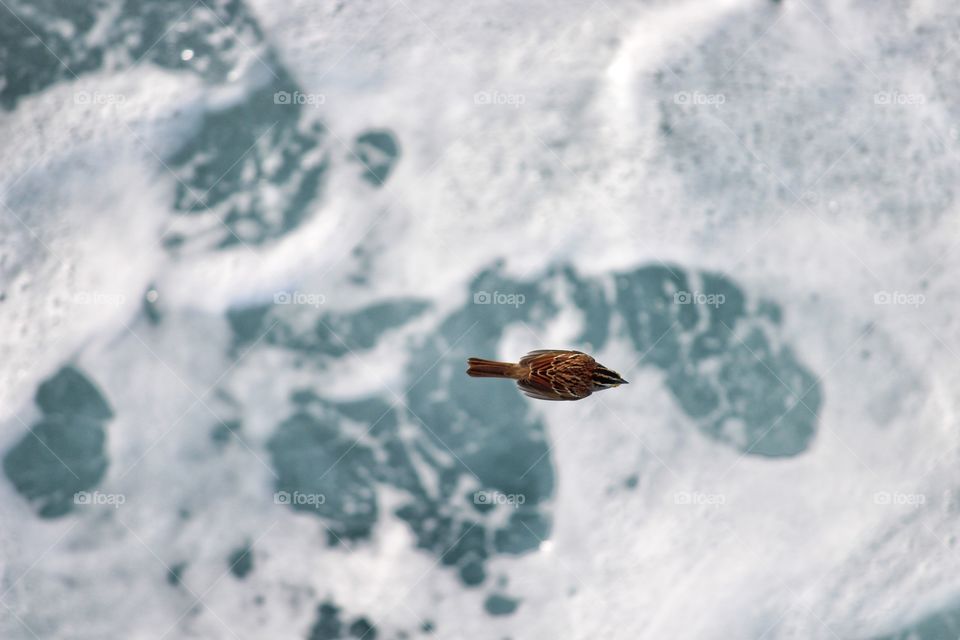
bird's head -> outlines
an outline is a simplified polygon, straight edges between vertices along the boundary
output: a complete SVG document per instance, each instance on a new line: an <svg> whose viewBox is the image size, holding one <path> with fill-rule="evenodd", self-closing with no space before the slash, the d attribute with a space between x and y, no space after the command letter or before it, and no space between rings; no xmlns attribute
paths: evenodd
<svg viewBox="0 0 960 640"><path fill-rule="evenodd" d="M614 371L603 366L598 365L594 370L592 374L592 384L594 390L599 390L617 387L621 385L628 384L628 381L624 380L619 374Z"/></svg>

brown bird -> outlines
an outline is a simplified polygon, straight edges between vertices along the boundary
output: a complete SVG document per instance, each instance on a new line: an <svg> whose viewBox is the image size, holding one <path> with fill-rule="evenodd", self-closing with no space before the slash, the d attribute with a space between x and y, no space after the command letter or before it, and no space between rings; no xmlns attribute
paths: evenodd
<svg viewBox="0 0 960 640"><path fill-rule="evenodd" d="M520 360L519 364L501 362L469 357L467 374L472 377L486 377L516 379L520 389L529 397L546 400L571 401L586 398L594 392L628 383L617 373L596 362L593 357L578 351L554 350L538 350L529 353Z"/></svg>

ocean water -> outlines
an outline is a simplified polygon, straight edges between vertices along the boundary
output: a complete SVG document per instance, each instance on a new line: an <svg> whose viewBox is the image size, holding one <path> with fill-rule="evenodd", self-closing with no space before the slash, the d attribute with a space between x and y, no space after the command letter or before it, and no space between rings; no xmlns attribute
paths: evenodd
<svg viewBox="0 0 960 640"><path fill-rule="evenodd" d="M960 637L958 438L960 99L960 11L933 0L752 0L440 3L424 0L336 3L295 0L2 0L0 21L0 637L14 639L302 638L306 640L628 638L937 640ZM632 383L573 404L532 401L506 382L464 376L467 356L513 359L542 347L586 350Z"/></svg>

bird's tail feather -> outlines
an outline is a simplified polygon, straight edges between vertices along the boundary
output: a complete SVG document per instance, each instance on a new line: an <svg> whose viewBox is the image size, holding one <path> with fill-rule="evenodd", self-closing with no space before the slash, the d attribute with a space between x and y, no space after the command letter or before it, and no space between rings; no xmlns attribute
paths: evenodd
<svg viewBox="0 0 960 640"><path fill-rule="evenodd" d="M511 363L500 362L477 358L469 358L467 374L472 377L517 378L517 373L518 365Z"/></svg>

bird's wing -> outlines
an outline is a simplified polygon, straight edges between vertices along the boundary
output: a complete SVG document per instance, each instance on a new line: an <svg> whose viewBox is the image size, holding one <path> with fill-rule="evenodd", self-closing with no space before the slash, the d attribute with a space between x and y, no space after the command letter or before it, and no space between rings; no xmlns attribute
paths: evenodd
<svg viewBox="0 0 960 640"><path fill-rule="evenodd" d="M529 366L533 369L548 364L550 360L556 356L565 354L570 355L583 355L592 362L593 358L579 351L567 350L535 350L525 355L520 361L520 365Z"/></svg>
<svg viewBox="0 0 960 640"><path fill-rule="evenodd" d="M521 359L520 365L528 367L529 371L524 380L517 382L527 395L542 399L565 400L577 400L590 395L592 390L589 375L585 376L570 375L569 367L571 358L578 360L581 367L587 367L595 362L592 357L579 351L557 350L540 350L529 353Z"/></svg>
<svg viewBox="0 0 960 640"><path fill-rule="evenodd" d="M580 398L577 396L562 394L552 390L551 386L542 387L520 379L518 386L523 392L527 396L532 398L544 400L557 401L576 400Z"/></svg>

